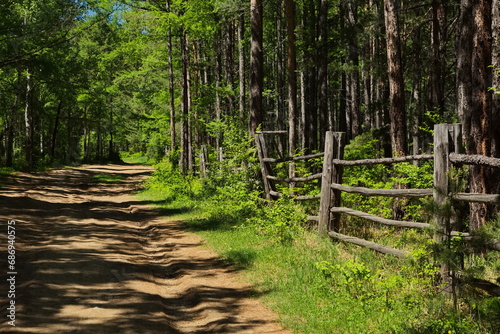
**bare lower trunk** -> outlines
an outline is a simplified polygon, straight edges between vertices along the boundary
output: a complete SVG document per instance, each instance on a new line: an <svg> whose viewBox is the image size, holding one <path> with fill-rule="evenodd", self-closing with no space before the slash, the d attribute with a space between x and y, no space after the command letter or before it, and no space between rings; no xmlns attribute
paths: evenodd
<svg viewBox="0 0 500 334"><path fill-rule="evenodd" d="M474 35L473 41L472 66L472 96L471 123L469 145L470 153L491 156L491 137L492 95L490 89L492 83L491 78L491 56L492 52L491 37L491 26L492 0L474 0L473 13ZM488 183L489 173L484 167L478 166L471 167L471 192L482 193L488 193ZM470 229L475 230L484 224L489 217L489 211L486 205L474 203L471 206Z"/></svg>
<svg viewBox="0 0 500 334"><path fill-rule="evenodd" d="M24 116L25 116L25 152L26 166L28 170L32 170L34 167L34 135L33 112L33 87L32 78L29 70L27 70L26 81L26 96Z"/></svg>
<svg viewBox="0 0 500 334"><path fill-rule="evenodd" d="M253 138L257 129L263 122L263 104L262 97L264 80L263 65L263 7L262 0L251 0L251 44L250 67L250 108L249 131L250 134Z"/></svg>
<svg viewBox="0 0 500 334"><path fill-rule="evenodd" d="M389 112L391 124L391 142L393 155L397 156L401 156L405 155L406 149L406 120L405 107L404 84L401 51L401 43L399 35L399 31L396 4L396 0L384 0L386 34L387 48L387 56L389 80L390 100L390 108Z"/></svg>

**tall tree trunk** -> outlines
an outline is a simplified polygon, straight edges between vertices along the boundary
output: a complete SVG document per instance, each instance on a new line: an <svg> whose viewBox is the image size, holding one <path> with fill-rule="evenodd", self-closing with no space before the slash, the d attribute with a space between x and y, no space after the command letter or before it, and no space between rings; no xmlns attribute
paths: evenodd
<svg viewBox="0 0 500 334"><path fill-rule="evenodd" d="M62 109L63 104L62 101L60 101L57 109L56 116L54 123L54 126L52 134L51 145L50 159L52 163L55 159L55 152L57 140L57 136L60 120L60 116ZM84 136L84 144L86 144L86 139ZM85 146L84 151L85 154L86 152L86 145L83 146ZM86 132L86 124L85 125L84 123L85 129ZM86 118L86 114L85 117Z"/></svg>
<svg viewBox="0 0 500 334"><path fill-rule="evenodd" d="M264 78L263 65L263 9L262 0L251 0L250 6L251 16L251 41L250 64L250 107L249 130L250 136L254 137L256 130L263 121L263 102L262 98Z"/></svg>
<svg viewBox="0 0 500 334"><path fill-rule="evenodd" d="M167 36L168 42L168 50L169 72L169 93L170 115L170 150L175 153L176 147L176 131L175 127L176 123L175 116L176 118L175 103L175 94L174 75L173 56L172 35L171 30L169 27Z"/></svg>
<svg viewBox="0 0 500 334"><path fill-rule="evenodd" d="M293 0L286 0L287 33L287 46L288 90L288 101L289 123L289 156L295 155L297 143L297 125L298 121L297 104L297 78L296 71L297 67L296 60L296 49L295 44L296 40L295 33L295 5ZM289 177L294 177L295 173L295 165L291 162L289 165ZM291 189L295 186L292 182L290 184Z"/></svg>
<svg viewBox="0 0 500 334"><path fill-rule="evenodd" d="M84 133L84 160L87 161L89 160L90 156L91 147L89 126L88 121L88 108L86 105L84 108L84 117L83 121ZM60 111L58 108L58 112ZM53 143L53 147L55 146ZM56 119L57 121L57 116Z"/></svg>
<svg viewBox="0 0 500 334"><path fill-rule="evenodd" d="M307 146L307 138L306 132L307 134L306 127L307 129L306 108L306 75L304 70L301 70L299 75L300 83L300 108L299 125L300 131L299 129L299 134L300 148L304 151ZM302 64L304 63L302 60Z"/></svg>
<svg viewBox="0 0 500 334"><path fill-rule="evenodd" d="M215 70L215 117L216 121L220 124L222 120L221 115L222 107L222 103L220 93L220 85L222 74L222 56L219 50L216 47L216 53L215 58L216 62L214 70ZM215 143L217 154L217 161L222 161L222 156L221 152L222 146L222 135L221 128L217 128L215 136Z"/></svg>
<svg viewBox="0 0 500 334"><path fill-rule="evenodd" d="M304 121L305 141L304 148L309 152L317 149L318 127L318 119L317 100L318 96L317 89L318 84L317 79L318 72L316 60L316 50L312 47L305 49L303 56L304 80L305 78L304 89ZM315 3L313 0L309 0L304 3L302 22L304 34L303 38L305 45L314 46L316 42L316 27L317 19Z"/></svg>
<svg viewBox="0 0 500 334"><path fill-rule="evenodd" d="M26 166L28 170L32 170L34 167L34 138L33 103L33 85L32 78L29 68L26 75L26 91L25 110L24 114L25 118L25 152Z"/></svg>
<svg viewBox="0 0 500 334"><path fill-rule="evenodd" d="M404 156L406 153L406 137L407 133L406 126L405 94L401 50L401 45L397 12L396 0L384 0L384 9L386 33L387 53L387 57L389 80L390 105L389 113L391 126L390 130L392 154L394 156ZM405 215L404 209L408 201L403 199L394 201L393 210L393 218L400 221ZM398 183L394 186L399 189L407 187L405 185Z"/></svg>
<svg viewBox="0 0 500 334"><path fill-rule="evenodd" d="M347 28L349 44L348 57L349 77L347 89L348 89L348 103L351 122L351 133L352 137L358 136L361 132L361 120L360 99L359 76L359 60L357 28L357 9L353 0L349 0L346 4L346 12Z"/></svg>
<svg viewBox="0 0 500 334"><path fill-rule="evenodd" d="M13 105L11 110L11 114L8 123L7 135L5 151L5 162L7 167L13 167L14 157L14 141L15 131L14 131L17 118L17 114L19 110L19 105L22 98L21 96L22 88L22 71L21 66L18 66L17 71L17 83L16 92Z"/></svg>
<svg viewBox="0 0 500 334"><path fill-rule="evenodd" d="M108 159L109 161L113 161L114 159L114 141L113 143L114 137L113 139L114 133L114 117L113 108L114 107L110 106L110 113L109 118L110 123L109 136L109 142L108 155Z"/></svg>
<svg viewBox="0 0 500 334"><path fill-rule="evenodd" d="M73 151L72 142L72 136L73 126L72 121L71 108L67 108L67 116L66 114L67 119L66 148L66 161L68 164L72 162L73 157L72 155ZM101 129L99 125L98 140L98 159L103 158L102 139Z"/></svg>
<svg viewBox="0 0 500 334"><path fill-rule="evenodd" d="M492 51L491 39L492 35L491 26L492 0L473 0L473 10L474 30L472 62L472 96L473 102L471 120L470 141L469 145L470 153L491 156L491 138L492 94L490 90L492 83L492 73L491 69ZM471 171L471 192L480 193L488 193L488 172L485 167L477 166L472 166ZM488 217L489 213L486 205L476 203L471 205L470 227L473 231L483 225Z"/></svg>
<svg viewBox="0 0 500 334"><path fill-rule="evenodd" d="M491 123L493 126L500 124L500 0L493 0L492 9L492 39L493 43L492 50L493 80L492 85L496 92L493 96L492 105L492 119ZM500 131L492 131L492 155L495 157L500 157ZM500 180L498 180L496 190L500 189Z"/></svg>
<svg viewBox="0 0 500 334"><path fill-rule="evenodd" d="M246 94L245 85L245 58L244 54L245 50L244 43L245 28L245 24L244 13L240 13L239 21L238 38L239 61L238 65L239 79L239 117L242 125L245 124L245 98Z"/></svg>
<svg viewBox="0 0 500 334"><path fill-rule="evenodd" d="M234 59L235 53L235 23L234 19L233 21L229 22L227 26L224 40L225 48L224 61L225 79L229 92L226 96L227 106L227 112L230 117L232 114L235 110L235 105L233 92L234 88L235 76L235 63Z"/></svg>
<svg viewBox="0 0 500 334"><path fill-rule="evenodd" d="M384 0L385 25L386 29L387 55L390 96L390 107L389 112L391 124L390 135L391 133L391 143L393 155L398 156L404 156L406 152L406 125L405 102L403 72L401 52L401 43L399 33L399 27L398 22L396 0Z"/></svg>
<svg viewBox="0 0 500 334"><path fill-rule="evenodd" d="M283 31L284 33L283 6L283 1L278 0L277 4L276 25L277 54L276 89L277 93L276 104L276 123L275 130L285 130L285 128L287 123L285 110L286 92L286 76L287 72L285 66L284 56L285 56ZM277 142L278 150L278 154L281 158L284 155L286 144L283 136L275 136L274 138Z"/></svg>
<svg viewBox="0 0 500 334"><path fill-rule="evenodd" d="M169 26L167 33L168 54L169 70L169 93L170 115L170 151L174 153L176 149L176 145L175 114L175 95L174 74L173 55L172 32ZM166 0L166 11L171 12L170 4L171 0Z"/></svg>
<svg viewBox="0 0 500 334"><path fill-rule="evenodd" d="M431 68L429 78L429 109L432 110L437 109L441 115L445 110L444 83L444 75L446 64L446 9L444 0L432 0L432 6L431 51Z"/></svg>
<svg viewBox="0 0 500 334"><path fill-rule="evenodd" d="M189 169L189 163L190 159L189 156L190 150L189 146L190 142L189 137L189 96L188 57L188 50L186 32L182 30L180 38L181 51L182 65L182 97L181 106L182 110L181 127L181 151L180 168L182 173L186 173Z"/></svg>
<svg viewBox="0 0 500 334"><path fill-rule="evenodd" d="M331 117L328 102L329 97L328 96L328 12L329 8L327 0L320 0L319 9L318 29L319 35L318 48L318 107L320 115L320 134L321 148L323 145L325 131L332 130Z"/></svg>
<svg viewBox="0 0 500 334"><path fill-rule="evenodd" d="M493 77L492 85L495 91L492 98L492 118L491 123L493 128L496 125L500 124L500 0L493 0L492 9L492 55ZM492 156L495 157L500 158L500 131L496 131L492 129ZM500 190L500 175L497 173L493 173L492 186L491 191L497 194ZM499 212L500 208L496 206L494 211Z"/></svg>
<svg viewBox="0 0 500 334"><path fill-rule="evenodd" d="M373 78L371 71L371 65L370 65L372 57L371 50L372 37L364 44L364 51L362 73L363 91L364 117L364 121L363 123L365 131L371 130L373 123L374 117L372 108L373 88L372 84Z"/></svg>
<svg viewBox="0 0 500 334"><path fill-rule="evenodd" d="M472 0L461 0L460 9L460 14L458 26L459 30L457 34L457 48L456 52L457 56L456 83L457 98L456 105L456 112L463 127L463 136L466 147L466 153L471 153L470 140L472 100L472 59L473 47L472 40L473 32L472 9Z"/></svg>

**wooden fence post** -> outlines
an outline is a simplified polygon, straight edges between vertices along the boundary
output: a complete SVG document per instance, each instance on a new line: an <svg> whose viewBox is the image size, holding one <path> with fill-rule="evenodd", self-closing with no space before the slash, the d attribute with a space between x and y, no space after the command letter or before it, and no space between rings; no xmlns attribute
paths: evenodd
<svg viewBox="0 0 500 334"><path fill-rule="evenodd" d="M326 237L332 226L331 211L330 213L331 206L340 206L340 192L332 190L331 185L334 182L341 182L342 170L342 166L335 166L333 163L333 159L341 159L343 155L343 147L345 139L345 133L326 131L325 138L324 159L321 183L321 193L319 215L319 219L318 232L321 237ZM335 220L333 226L334 229L338 229L338 219Z"/></svg>
<svg viewBox="0 0 500 334"><path fill-rule="evenodd" d="M344 149L346 142L346 132L335 132L334 135L334 159L342 160L344 157ZM343 166L337 164L333 164L333 176L332 183L342 184L343 170ZM333 230L338 232L340 227L340 213L333 213L331 219L331 226L329 226L329 230ZM333 189L332 207L341 207L341 191L337 189Z"/></svg>
<svg viewBox="0 0 500 334"><path fill-rule="evenodd" d="M273 199L272 193L276 191L275 188L274 182L268 178L268 175L272 175L272 169L269 163L263 161L267 156L267 149L265 143L264 138L262 134L257 133L255 136L255 141L257 149L261 170L264 186L267 201Z"/></svg>
<svg viewBox="0 0 500 334"><path fill-rule="evenodd" d="M450 165L449 153L459 153L461 149L461 124L439 124L434 126L434 189L433 198L438 207L444 204L449 196L449 190L448 173ZM451 226L452 217L443 217L442 214L436 213L434 217L436 228L433 239L437 242L442 242L448 239L451 233ZM442 283L450 283L451 280L450 269L446 263L441 263L441 275Z"/></svg>

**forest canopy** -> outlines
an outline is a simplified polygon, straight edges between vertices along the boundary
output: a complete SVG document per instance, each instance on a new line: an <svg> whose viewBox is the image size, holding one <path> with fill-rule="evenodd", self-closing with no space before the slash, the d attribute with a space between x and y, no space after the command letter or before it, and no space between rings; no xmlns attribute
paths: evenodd
<svg viewBox="0 0 500 334"><path fill-rule="evenodd" d="M498 0L437 0L421 1L391 0L250 0L85 1L65 0L10 0L0 4L0 140L0 164L29 170L55 162L119 160L119 152L141 152L158 161L166 155L179 164L183 172L192 171L195 158L204 146L215 157L221 158L227 133L246 139L258 130L288 131L288 139L280 137L280 150L291 154L321 150L325 130L344 131L350 140L365 132L374 131L379 135L386 156L431 152L432 126L437 123L463 123L464 147L467 153L500 157L500 133L494 126L500 124L499 65L500 5ZM473 173L473 186L478 193L489 191L483 173L478 170Z"/></svg>

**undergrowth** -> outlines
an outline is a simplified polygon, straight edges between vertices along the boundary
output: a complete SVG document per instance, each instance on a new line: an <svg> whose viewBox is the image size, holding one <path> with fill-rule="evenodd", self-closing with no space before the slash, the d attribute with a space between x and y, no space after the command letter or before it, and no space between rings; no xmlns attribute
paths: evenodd
<svg viewBox="0 0 500 334"><path fill-rule="evenodd" d="M156 171L140 195L142 199L155 203L172 212L183 212L183 224L203 237L209 246L253 283L265 302L278 313L283 324L295 333L408 333L423 334L486 333L497 334L500 330L500 298L488 297L478 291L464 288L459 297L458 307L441 293L435 283L438 270L435 260L435 246L427 231L422 232L411 230L400 231L392 228L377 229L355 220L344 223L344 227L358 234L368 234L386 243L410 250L412 255L405 259L384 256L362 248L318 238L315 226L307 224L305 208L296 204L291 197L286 196L270 203L260 198L261 190L255 181L258 167L249 143L241 143L233 160L227 159L221 164L212 166L209 178L205 179L179 173L168 161L156 165ZM403 174L409 176L412 187L428 187L428 167L404 164L393 170L388 170L358 169L346 174L346 179L352 184L371 186L377 181L381 187L388 187ZM468 257L467 261L485 277L494 278L500 271L500 257L489 253L482 257ZM366 207L383 216L389 216L386 210L394 204L384 199L363 200L352 196L345 201L357 209ZM409 202L406 208L407 213L416 220L422 217L425 203ZM375 141L361 147L349 150L365 157ZM498 232L498 222L483 233L489 236ZM388 175L386 179L372 180L378 175Z"/></svg>

